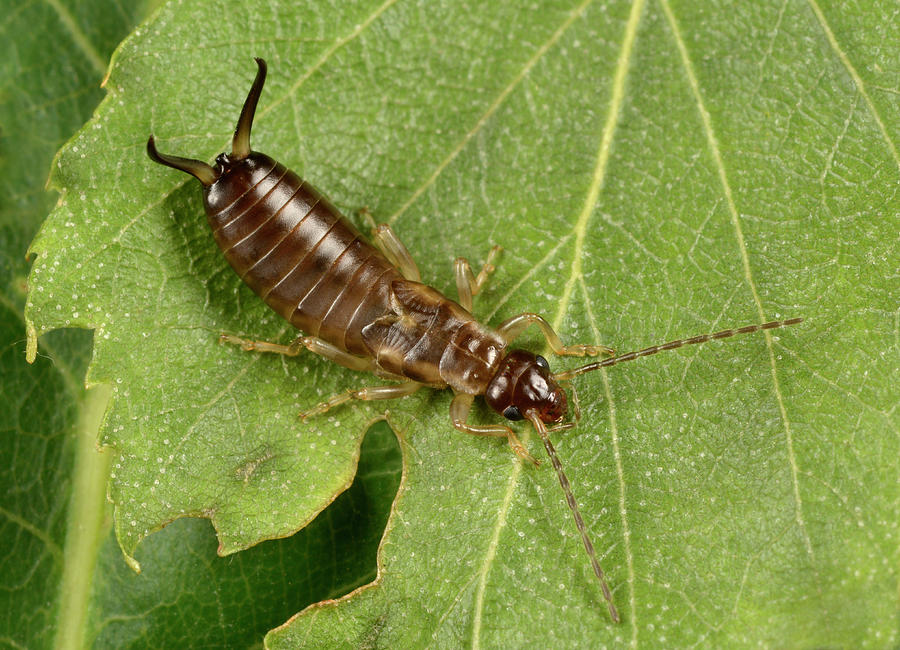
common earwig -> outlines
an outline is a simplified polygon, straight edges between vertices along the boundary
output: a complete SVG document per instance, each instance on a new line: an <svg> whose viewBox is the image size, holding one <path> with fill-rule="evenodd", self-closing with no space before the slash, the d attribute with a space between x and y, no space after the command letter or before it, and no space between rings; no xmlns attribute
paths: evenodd
<svg viewBox="0 0 900 650"><path fill-rule="evenodd" d="M669 342L618 356L612 349L596 345L564 345L549 323L535 313L521 313L492 328L478 322L472 313L473 298L485 285L500 247L494 247L477 277L463 257L454 262L458 302L421 283L419 271L409 252L387 225L377 226L370 245L322 194L274 159L250 149L250 130L267 71L265 62L257 57L258 72L239 117L230 152L217 155L214 167L201 161L158 153L152 135L147 142L148 155L156 162L190 174L203 184L204 207L215 239L234 271L275 311L305 334L285 345L222 335L220 340L254 350L296 356L304 348L351 369L369 372L401 383L346 391L300 415L305 419L352 400L379 400L405 397L424 386L454 390L449 412L453 428L468 434L506 438L515 454L538 465L509 426L501 424L476 425L467 422L474 398L482 394L489 407L511 421L528 420L538 432L556 472L614 622L620 619L570 486L548 434L575 426L565 421L569 401L560 383L591 371L688 345L796 324L803 318L768 322ZM564 356L611 355L606 359L554 374L543 356L509 346L529 325L536 325L555 354Z"/></svg>

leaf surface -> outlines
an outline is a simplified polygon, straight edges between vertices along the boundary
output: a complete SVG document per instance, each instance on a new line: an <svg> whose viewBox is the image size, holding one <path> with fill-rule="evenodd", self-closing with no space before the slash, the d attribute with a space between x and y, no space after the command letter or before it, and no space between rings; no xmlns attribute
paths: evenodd
<svg viewBox="0 0 900 650"><path fill-rule="evenodd" d="M182 520L146 542L137 554L147 570L138 576L126 565L114 536L105 496L111 450L97 450L98 431L107 400L103 385L87 392L82 385L93 342L88 330L59 330L42 337L40 354L31 366L25 361L26 246L56 201L56 193L45 188L52 158L64 141L87 119L105 93L100 87L112 49L135 25L147 8L99 0L89 3L19 3L4 17L0 76L3 80L0 107L0 268L0 454L4 460L0 473L0 603L6 615L0 628L0 645L15 647L178 647L189 637L194 645L239 647L259 643L263 634L309 603L340 594L374 577L375 553L399 479L400 467L395 435L384 425L373 428L365 440L355 484L301 534L264 544L237 558L215 558L215 533L205 520Z"/></svg>
<svg viewBox="0 0 900 650"><path fill-rule="evenodd" d="M378 585L308 610L268 637L268 645L484 646L559 645L889 645L897 643L898 514L897 338L898 30L887 3L823 8L813 3L556 3L468 7L454 2L422 6L390 0L353 5L169 5L119 50L98 115L60 155L54 179L65 194L36 240L27 314L37 333L69 325L96 329L90 381L112 384L115 399L102 439L118 451L111 487L118 539L129 555L143 537L180 516L209 516L225 554L300 529L351 483L365 423L385 412L401 440L406 474L382 544ZM551 468L522 466L503 443L456 434L449 425L447 393L425 392L395 403L353 405L301 425L294 414L331 394L376 381L311 357L282 359L215 345L219 332L286 342L292 335L230 272L207 232L196 182L147 161L143 145L152 131L163 151L209 160L227 144L253 74L252 55L266 58L271 71L254 127L254 146L296 169L350 213L363 205L397 232L420 262L426 282L450 293L454 255L481 261L492 243L506 248L497 273L476 302L476 313L491 325L526 309L544 314L568 341L603 343L625 350L723 327L798 315L809 319L799 328L677 352L578 378L581 424L556 441L625 622L611 626ZM526 334L522 344L541 351L539 338ZM538 455L538 442L523 428L522 436Z"/></svg>

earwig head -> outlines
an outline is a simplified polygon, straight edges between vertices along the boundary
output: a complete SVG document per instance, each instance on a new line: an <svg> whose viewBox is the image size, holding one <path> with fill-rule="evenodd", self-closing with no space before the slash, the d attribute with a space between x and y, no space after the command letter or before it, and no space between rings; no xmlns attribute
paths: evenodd
<svg viewBox="0 0 900 650"><path fill-rule="evenodd" d="M567 413L567 401L566 394L551 374L547 361L542 357L523 350L511 350L502 361L497 372L490 382L485 393L485 400L490 407L510 420L523 420L528 412L536 412L544 423L559 423Z"/></svg>
<svg viewBox="0 0 900 650"><path fill-rule="evenodd" d="M147 143L148 156L157 163L174 168L192 175L208 188L231 169L238 162L251 156L250 139L251 128L259 98L266 78L267 66L263 59L257 57L258 70L255 80L246 99L233 137L231 154L223 153L217 156L215 167L196 159L160 154L156 148L152 134Z"/></svg>

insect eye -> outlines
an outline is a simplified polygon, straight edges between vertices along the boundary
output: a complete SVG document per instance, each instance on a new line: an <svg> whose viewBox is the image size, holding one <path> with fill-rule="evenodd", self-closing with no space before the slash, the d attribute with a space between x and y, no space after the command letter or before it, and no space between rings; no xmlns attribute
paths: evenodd
<svg viewBox="0 0 900 650"><path fill-rule="evenodd" d="M524 419L518 407L511 405L504 410L503 415L506 418L513 421L518 421Z"/></svg>
<svg viewBox="0 0 900 650"><path fill-rule="evenodd" d="M545 358L540 355L536 355L535 360L536 364L545 369L549 371L549 364Z"/></svg>

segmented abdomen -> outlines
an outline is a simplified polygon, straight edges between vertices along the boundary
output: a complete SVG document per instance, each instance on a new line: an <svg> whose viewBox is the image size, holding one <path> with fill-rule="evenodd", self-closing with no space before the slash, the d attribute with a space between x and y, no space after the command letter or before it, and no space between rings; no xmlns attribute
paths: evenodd
<svg viewBox="0 0 900 650"><path fill-rule="evenodd" d="M371 356L360 333L364 326L390 311L390 284L401 275L379 251L363 240L361 236L319 192L288 169L267 156L255 152L230 177L228 183L215 182L205 193L207 215L217 243L236 272L271 307L294 326L309 335L318 337L356 355Z"/></svg>

